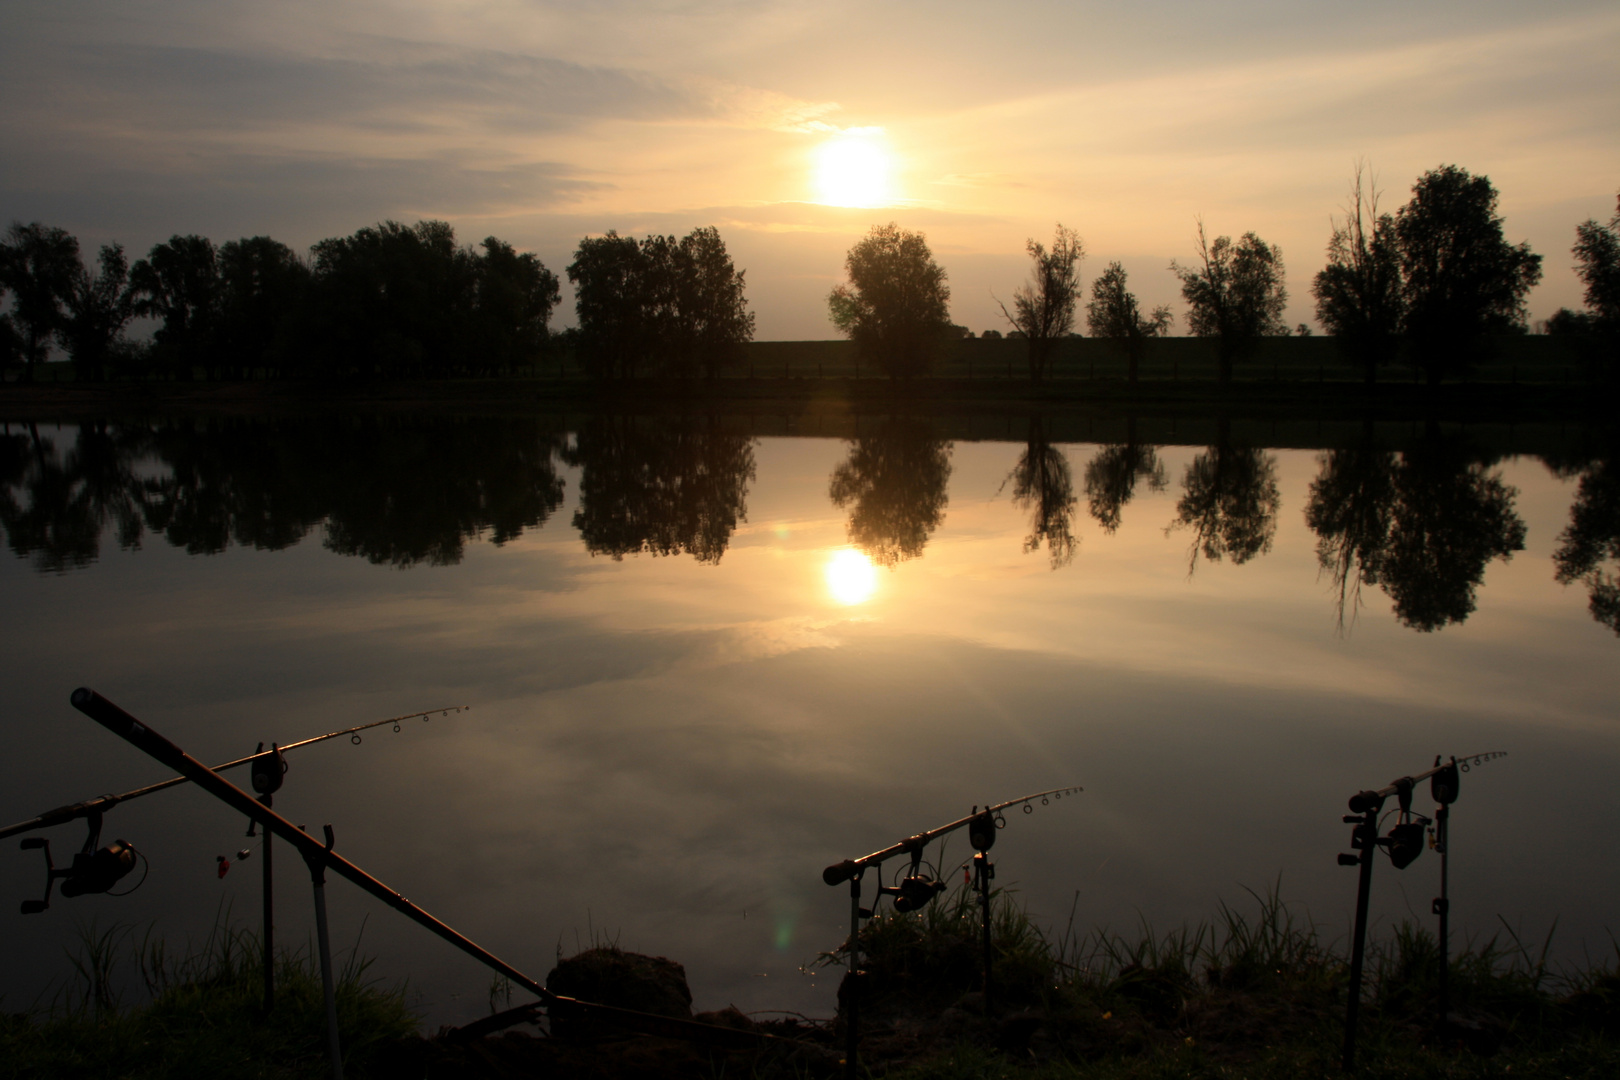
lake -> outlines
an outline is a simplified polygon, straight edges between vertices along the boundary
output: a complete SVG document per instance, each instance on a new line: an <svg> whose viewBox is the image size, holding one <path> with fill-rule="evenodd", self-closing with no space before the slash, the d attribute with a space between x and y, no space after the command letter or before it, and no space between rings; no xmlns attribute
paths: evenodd
<svg viewBox="0 0 1620 1080"><path fill-rule="evenodd" d="M0 824L164 777L163 769L68 706L70 691L87 684L208 762L418 709L473 708L294 751L275 809L315 830L332 823L339 851L532 976L595 940L684 962L698 1006L832 1013L836 975L807 966L848 932L846 891L822 884L821 868L1028 791L1079 784L1084 794L1012 814L993 851L999 877L1045 926L1169 929L1274 887L1332 938L1347 934L1356 875L1334 861L1348 846L1345 800L1452 754L1508 753L1465 774L1452 820L1452 923L1462 939L1512 931L1564 961L1607 952L1616 923L1620 668L1620 497L1610 441L1574 429L1058 416L850 416L827 416L246 417L0 426L0 522L5 528ZM257 926L260 870L252 856L220 878L215 860L249 844L241 817L187 785L113 810L103 832L136 845L151 871L131 896L55 898L46 914L0 913L0 1008L21 1010L70 972L62 949L114 921L198 942L220 915ZM375 956L380 977L407 977L430 1027L487 1013L489 973L340 880L328 890L337 943ZM1377 926L1429 916L1440 860L1431 852L1402 872L1380 858L1372 883ZM309 878L283 845L277 865L278 938L299 945L311 935ZM0 897L10 906L41 894L44 860L11 841L0 852ZM77 823L46 831L60 865L84 838ZM967 839L958 833L938 864L958 881ZM1425 784L1413 809L1433 813Z"/></svg>

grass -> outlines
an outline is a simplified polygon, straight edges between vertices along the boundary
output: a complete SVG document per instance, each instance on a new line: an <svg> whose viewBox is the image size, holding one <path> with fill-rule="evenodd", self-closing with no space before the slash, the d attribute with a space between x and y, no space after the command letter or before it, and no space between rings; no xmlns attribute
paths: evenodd
<svg viewBox="0 0 1620 1080"><path fill-rule="evenodd" d="M1009 1076L1087 1080L1316 1077L1338 1074L1348 980L1347 943L1329 942L1271 889L1238 908L1223 904L1213 920L1161 933L1144 924L1128 935L1103 929L1084 934L1043 931L1007 891L993 897L995 1017L982 1013L979 909L972 893L960 887L915 915L880 914L861 931L863 1063L870 1073L908 1080L947 1080ZM1620 951L1567 970L1552 970L1545 960L1551 937L1530 947L1509 927L1487 939L1455 943L1450 963L1451 1024L1440 1030L1434 1010L1440 967L1438 943L1429 929L1406 922L1369 944L1358 1045L1358 1076L1400 1078L1620 1077ZM847 944L820 961L837 965L847 959Z"/></svg>
<svg viewBox="0 0 1620 1080"><path fill-rule="evenodd" d="M128 925L83 928L79 948L69 955L75 978L46 1003L25 1014L0 1014L0 1077L101 1078L193 1077L278 1078L329 1076L323 991L319 963L309 949L281 952L276 961L276 1000L273 1015L262 1015L263 961L259 938L220 919L201 946L178 954L149 930L139 935ZM367 974L370 963L355 947L334 959L340 1036L348 1075L365 1075L385 1046L416 1031L417 1019L406 1006L404 986L382 986ZM141 1002L125 1006L124 986L140 986Z"/></svg>

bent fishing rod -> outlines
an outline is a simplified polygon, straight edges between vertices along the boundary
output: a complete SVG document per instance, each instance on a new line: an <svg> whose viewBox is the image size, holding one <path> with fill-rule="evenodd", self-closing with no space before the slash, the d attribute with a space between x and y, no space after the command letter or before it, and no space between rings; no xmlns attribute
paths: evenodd
<svg viewBox="0 0 1620 1080"><path fill-rule="evenodd" d="M895 912L906 913L924 908L946 887L942 881L922 873L923 850L932 842L964 827L969 830L969 844L976 850L971 862L980 906L985 1010L989 1016L992 1005L991 881L995 872L987 853L994 843L997 831L1007 825L1003 810L1021 805L1025 814L1033 813L1035 799L1043 805L1083 791L1082 787L1074 786L1039 792L981 808L975 805L969 815L925 832L913 834L889 846L856 859L848 859L825 868L822 877L830 887L846 881L850 882L851 918L848 995L845 999L845 1078L851 1080L858 1076L860 972L860 920L873 917L877 900L871 909L861 907L861 880L866 870L900 854L910 856L909 872L894 886L878 886L877 897L892 896Z"/></svg>
<svg viewBox="0 0 1620 1080"><path fill-rule="evenodd" d="M118 794L109 794L50 810L35 817L0 829L0 840L105 812L120 804L182 784L191 782L188 776L177 776ZM361 741L359 733L377 727L393 724L397 733L402 722L420 717L426 722L435 714L443 716L470 710L471 706L459 705L436 709L429 709L357 725L283 745L273 743L268 755L278 755L345 735L351 736L351 741L357 744ZM250 763L270 765L262 741L255 753L211 767L210 771L218 773ZM276 762L281 771L285 771L285 762Z"/></svg>
<svg viewBox="0 0 1620 1080"><path fill-rule="evenodd" d="M335 851L332 827L326 825L324 843L185 752L174 743L89 688L80 687L69 698L76 709L235 810L254 819L261 826L294 847L308 864L315 887L318 921L324 925L324 877L329 869L474 959L538 996L548 1015L595 1017L631 1031L726 1045L791 1042L760 1033L732 1029L580 1000L557 993L482 947ZM330 974L326 976L329 1026L336 1040Z"/></svg>

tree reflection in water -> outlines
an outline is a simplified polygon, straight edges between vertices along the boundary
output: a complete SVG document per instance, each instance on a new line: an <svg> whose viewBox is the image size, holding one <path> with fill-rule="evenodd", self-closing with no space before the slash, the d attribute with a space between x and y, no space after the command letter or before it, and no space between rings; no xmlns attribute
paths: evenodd
<svg viewBox="0 0 1620 1080"><path fill-rule="evenodd" d="M1039 550L1044 540L1047 548L1051 566L1054 570L1071 563L1078 541L1072 530L1073 511L1077 501L1074 492L1071 466L1064 452L1046 439L1043 420L1033 417L1025 450L1008 479L1013 482L1013 501L1016 508L1031 511L1031 533L1024 539L1023 550L1026 554Z"/></svg>
<svg viewBox="0 0 1620 1080"><path fill-rule="evenodd" d="M1586 584L1589 595L1589 609L1594 619L1620 635L1620 575L1614 567L1620 563L1620 469L1615 468L1615 457L1611 454L1588 465L1582 470L1569 524L1559 536L1560 547L1555 554L1556 580L1566 585L1579 580Z"/></svg>
<svg viewBox="0 0 1620 1080"><path fill-rule="evenodd" d="M739 521L746 520L747 485L755 479L754 438L728 431L717 418L655 418L606 415L586 422L564 457L571 464L581 466L580 503L573 521L589 551L616 559L642 551L657 555L690 554L700 562L718 564Z"/></svg>
<svg viewBox="0 0 1620 1080"><path fill-rule="evenodd" d="M1353 447L1319 454L1320 472L1310 487L1305 513L1306 523L1318 535L1317 554L1320 569L1329 574L1335 592L1338 621L1342 632L1347 605L1353 620L1361 605L1361 585L1379 582L1394 506L1395 453L1376 447L1370 435Z"/></svg>
<svg viewBox="0 0 1620 1080"><path fill-rule="evenodd" d="M1212 562L1228 556L1234 564L1242 564L1271 549L1281 497L1276 480L1275 457L1256 449L1233 446L1229 438L1227 420L1220 421L1218 442L1195 457L1183 476L1183 493L1176 506L1177 517L1165 531L1183 527L1194 531L1189 553L1189 575L1196 566L1199 553Z"/></svg>
<svg viewBox="0 0 1620 1080"><path fill-rule="evenodd" d="M901 561L921 555L931 533L942 523L947 502L952 443L934 437L930 424L917 418L888 418L876 432L853 439L848 459L833 470L828 495L837 508L851 507L847 525L848 538L876 564L892 567Z"/></svg>
<svg viewBox="0 0 1620 1080"><path fill-rule="evenodd" d="M1164 465L1158 458L1156 446L1138 444L1135 437L1135 418L1128 421L1126 443L1106 445L1088 462L1085 472L1085 486L1090 514L1108 534L1113 534L1121 524L1123 507L1134 497L1137 482L1146 481L1150 490L1157 492L1165 489L1167 481Z"/></svg>
<svg viewBox="0 0 1620 1080"><path fill-rule="evenodd" d="M192 421L142 425L83 424L65 454L33 428L0 436L0 521L12 550L46 571L88 565L99 556L103 529L113 523L120 548L136 548L148 530L193 554L217 554L233 544L279 551L298 542L324 521L328 549L387 565L452 564L461 560L466 541L488 532L497 545L543 524L563 499L563 484L552 459L562 437L532 420L465 423L415 420L404 424L369 419L309 422Z"/></svg>
<svg viewBox="0 0 1620 1080"><path fill-rule="evenodd" d="M1357 447L1323 455L1321 472L1312 486L1305 519L1318 536L1318 559L1338 586L1341 622L1347 592L1353 602L1360 582L1379 583L1393 602L1398 620L1424 633L1465 621L1474 610L1476 591L1492 558L1507 558L1524 547L1525 525L1513 509L1517 492L1483 461L1470 454L1462 441L1432 430L1396 455L1380 451L1368 437Z"/></svg>

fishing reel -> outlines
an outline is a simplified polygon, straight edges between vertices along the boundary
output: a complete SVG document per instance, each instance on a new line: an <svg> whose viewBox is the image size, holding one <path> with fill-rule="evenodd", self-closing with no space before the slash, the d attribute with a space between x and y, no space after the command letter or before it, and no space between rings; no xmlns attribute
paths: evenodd
<svg viewBox="0 0 1620 1080"><path fill-rule="evenodd" d="M88 815L89 830L83 846L74 856L69 867L59 869L54 864L47 838L30 837L21 841L21 849L43 849L47 873L43 899L22 902L20 910L23 915L41 913L49 908L52 889L58 880L62 880L61 895L67 898L96 893L127 895L133 888L123 893L110 893L111 889L134 869L138 859L144 862L144 857L125 840L119 839L104 847L97 847L103 816L99 812Z"/></svg>
<svg viewBox="0 0 1620 1080"><path fill-rule="evenodd" d="M1376 792L1361 792L1351 800L1351 808L1362 812L1357 815L1344 817L1344 822L1356 826L1352 833L1351 847L1364 850L1370 846L1383 849L1396 869L1404 869L1417 859L1426 846L1425 829L1433 823L1431 819L1412 812L1411 805L1414 782L1410 777L1395 781L1398 804L1397 820L1386 835L1378 836L1377 814L1385 799ZM1340 855L1340 865L1356 865L1361 861L1357 855ZM1457 788L1453 786L1447 790L1454 793Z"/></svg>

